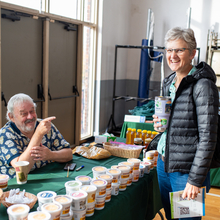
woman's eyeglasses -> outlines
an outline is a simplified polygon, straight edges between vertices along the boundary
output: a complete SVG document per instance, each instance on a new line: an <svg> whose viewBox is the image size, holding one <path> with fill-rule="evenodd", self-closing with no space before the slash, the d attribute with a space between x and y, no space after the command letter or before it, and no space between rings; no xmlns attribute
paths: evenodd
<svg viewBox="0 0 220 220"><path fill-rule="evenodd" d="M182 54L185 50L189 50L189 48L178 48L174 49L170 48L167 48L165 49L168 54L171 54L173 51L177 54Z"/></svg>

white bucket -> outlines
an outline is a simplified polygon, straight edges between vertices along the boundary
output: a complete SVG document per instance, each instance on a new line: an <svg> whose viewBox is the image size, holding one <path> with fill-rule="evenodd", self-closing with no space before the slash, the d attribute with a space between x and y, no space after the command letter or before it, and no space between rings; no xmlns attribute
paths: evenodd
<svg viewBox="0 0 220 220"><path fill-rule="evenodd" d="M84 185L89 185L90 183L92 178L88 176L85 176L81 175L83 176L78 176L74 179L77 181L81 182L83 186Z"/></svg>
<svg viewBox="0 0 220 220"><path fill-rule="evenodd" d="M109 174L103 174L98 176L99 179L103 179L107 181L106 190L110 189L111 187L112 182L113 178L113 176Z"/></svg>
<svg viewBox="0 0 220 220"><path fill-rule="evenodd" d="M125 161L118 164L124 166L129 166L131 168L130 173L131 175L133 171L134 163L133 162L129 162Z"/></svg>
<svg viewBox="0 0 220 220"><path fill-rule="evenodd" d="M84 185L80 187L80 189L86 192L87 192L88 196L87 197L87 205L90 203L94 203L95 201L95 199L97 188L95 185Z"/></svg>
<svg viewBox="0 0 220 220"><path fill-rule="evenodd" d="M76 191L79 191L80 187L81 185L82 187L82 183L80 181L72 180L73 181L69 181L65 183L66 193L68 195L69 195Z"/></svg>
<svg viewBox="0 0 220 220"><path fill-rule="evenodd" d="M112 188L106 190L106 195L105 202L109 202L111 199L111 194Z"/></svg>
<svg viewBox="0 0 220 220"><path fill-rule="evenodd" d="M133 170L133 175L132 182L137 182L139 179L140 170L135 170L134 172Z"/></svg>
<svg viewBox="0 0 220 220"><path fill-rule="evenodd" d="M96 204L95 200L93 203L87 203L86 214L87 217L91 216L94 214L95 206L95 202Z"/></svg>
<svg viewBox="0 0 220 220"><path fill-rule="evenodd" d="M139 168L139 167L141 160L136 158L131 158L127 159L127 163L128 162L134 163L133 171L136 170L140 169Z"/></svg>
<svg viewBox="0 0 220 220"><path fill-rule="evenodd" d="M128 180L131 168L131 167L123 165L120 165L116 168L118 169L122 172L121 173L120 179L122 180L126 180L124 179Z"/></svg>
<svg viewBox="0 0 220 220"><path fill-rule="evenodd" d="M114 183L112 184L112 188L111 195L117 196L119 192L120 180L118 183Z"/></svg>
<svg viewBox="0 0 220 220"><path fill-rule="evenodd" d="M55 196L57 196L57 194L55 192L51 191L42 191L38 193L37 196L38 200L39 210L41 210L41 206L44 204L48 203L52 203Z"/></svg>
<svg viewBox="0 0 220 220"><path fill-rule="evenodd" d="M54 197L53 201L56 202L60 203L62 205L61 216L68 216L69 214L72 201L72 198L70 196L66 195L58 195Z"/></svg>
<svg viewBox="0 0 220 220"><path fill-rule="evenodd" d="M97 197L101 197L105 196L106 192L107 181L103 179L95 179L91 181L91 185L95 185L97 187L96 196Z"/></svg>
<svg viewBox="0 0 220 220"><path fill-rule="evenodd" d="M97 166L92 168L93 174L93 178L99 177L98 176L106 173L107 168L102 166Z"/></svg>
<svg viewBox="0 0 220 220"><path fill-rule="evenodd" d="M86 214L86 209L82 210L79 211L73 210L73 218L71 219L76 220L85 220Z"/></svg>
<svg viewBox="0 0 220 220"><path fill-rule="evenodd" d="M114 183L115 184L116 182L117 184L120 178L121 172L119 169L115 169L111 168L112 169L108 169L106 172L106 174L109 174L113 176L112 183Z"/></svg>
<svg viewBox="0 0 220 220"><path fill-rule="evenodd" d="M60 203L54 202L52 203L47 203L42 205L41 207L42 211L47 212L49 212L51 215L51 220L55 220L60 219L61 214L62 206Z"/></svg>
<svg viewBox="0 0 220 220"><path fill-rule="evenodd" d="M105 205L105 197L107 196L103 196L101 197L96 197L95 208L96 210L100 210L104 209Z"/></svg>
<svg viewBox="0 0 220 220"><path fill-rule="evenodd" d="M127 187L127 180L120 179L122 180L120 180L119 191L125 191Z"/></svg>
<svg viewBox="0 0 220 220"><path fill-rule="evenodd" d="M51 216L49 212L39 211L33 211L35 212L30 212L28 215L28 220L34 220L38 219L45 220L50 220L51 218Z"/></svg>
<svg viewBox="0 0 220 220"><path fill-rule="evenodd" d="M86 203L88 195L87 192L83 191L84 190L80 190L78 191L77 191L73 193L70 195L72 198L72 202L71 207L72 211L80 211L86 209Z"/></svg>
<svg viewBox="0 0 220 220"><path fill-rule="evenodd" d="M154 156L155 152L153 151L147 151L145 154L145 158L148 160L154 160Z"/></svg>
<svg viewBox="0 0 220 220"><path fill-rule="evenodd" d="M145 167L144 173L147 174L151 173L150 172L151 167L151 163L149 162L141 162L141 165L142 163Z"/></svg>
<svg viewBox="0 0 220 220"><path fill-rule="evenodd" d="M9 218L10 219L15 220L26 219L28 218L28 214L30 210L30 207L28 205L24 204L17 204L10 206L7 210L7 211Z"/></svg>
<svg viewBox="0 0 220 220"><path fill-rule="evenodd" d="M145 166L146 165L140 164L139 166L140 174L139 172L139 177L142 178L144 176Z"/></svg>

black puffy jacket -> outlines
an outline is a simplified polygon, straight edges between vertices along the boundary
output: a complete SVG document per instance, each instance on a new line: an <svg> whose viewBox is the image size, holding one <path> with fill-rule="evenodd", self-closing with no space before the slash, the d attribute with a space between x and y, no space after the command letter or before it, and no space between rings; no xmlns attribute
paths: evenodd
<svg viewBox="0 0 220 220"><path fill-rule="evenodd" d="M172 104L172 107L169 124L167 130L167 134L165 154L165 172L178 172L189 173L188 183L196 186L201 187L207 175L215 147L217 138L217 127L218 119L219 97L217 88L215 84L216 80L215 74L211 67L202 61L201 63L196 66L197 70L192 75L188 75L183 78L176 92L175 98ZM163 80L163 96L169 96L169 88L176 74L173 73Z"/></svg>

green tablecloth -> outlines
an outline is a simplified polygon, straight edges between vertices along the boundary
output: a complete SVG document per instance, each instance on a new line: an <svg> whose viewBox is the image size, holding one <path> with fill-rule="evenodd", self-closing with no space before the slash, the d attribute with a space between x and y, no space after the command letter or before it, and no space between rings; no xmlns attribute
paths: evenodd
<svg viewBox="0 0 220 220"><path fill-rule="evenodd" d="M147 130L154 131L153 123L146 123L130 122L124 122L121 130L120 137L122 138L126 138L126 134L127 128L134 128L143 130Z"/></svg>
<svg viewBox="0 0 220 220"><path fill-rule="evenodd" d="M211 186L215 186L220 187L220 168L214 168L216 169L211 169L210 172Z"/></svg>
<svg viewBox="0 0 220 220"><path fill-rule="evenodd" d="M126 191L119 192L119 196L112 196L111 201L106 203L104 210L96 210L93 216L87 218L91 220L113 220L136 220L153 219L156 214L162 207L158 185L156 170L154 169L149 174L145 174L144 177L139 179L139 181L127 187ZM18 185L15 178L10 180L9 181L8 189L4 191L16 188L24 189L28 192L32 193L36 195L39 191L50 190L55 191L58 195L65 194L65 181L74 180L77 175L87 175L92 177L92 167L101 165L109 168L113 165L117 165L120 161L124 161L127 159L111 156L110 158L101 160L90 160L81 156L73 155L73 161L77 163L77 167L84 165L85 167L79 171L70 172L68 179L67 176L67 172L63 170L65 164L59 163L53 163L48 165L43 168L30 172L28 176L28 182L23 185ZM4 220L8 219L6 208L1 203L0 210L0 219ZM35 211L38 206L38 202L37 202L31 211Z"/></svg>

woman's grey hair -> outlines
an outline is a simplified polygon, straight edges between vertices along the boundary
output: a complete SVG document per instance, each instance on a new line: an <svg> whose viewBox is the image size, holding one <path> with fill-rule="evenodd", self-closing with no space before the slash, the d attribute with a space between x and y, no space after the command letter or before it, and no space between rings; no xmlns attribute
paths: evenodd
<svg viewBox="0 0 220 220"><path fill-rule="evenodd" d="M179 27L176 27L171 29L166 33L165 38L165 45L167 48L167 44L168 42L180 39L184 40L187 44L190 51L191 52L198 47L197 46L197 45L193 30L189 28L188 29L184 29Z"/></svg>
<svg viewBox="0 0 220 220"><path fill-rule="evenodd" d="M11 97L9 101L8 100L7 108L6 119L9 121L11 121L9 117L9 114L12 114L13 115L14 110L14 106L21 103L25 102L29 102L34 104L35 111L36 109L36 105L31 97L25 94L21 93L20 93L18 94L17 94Z"/></svg>

